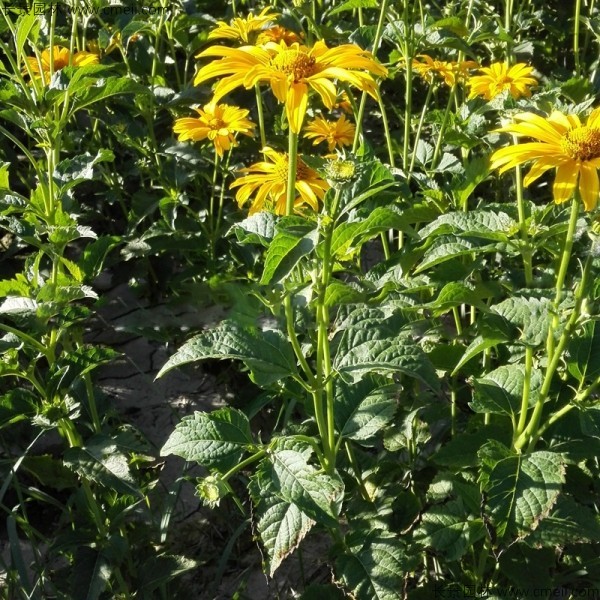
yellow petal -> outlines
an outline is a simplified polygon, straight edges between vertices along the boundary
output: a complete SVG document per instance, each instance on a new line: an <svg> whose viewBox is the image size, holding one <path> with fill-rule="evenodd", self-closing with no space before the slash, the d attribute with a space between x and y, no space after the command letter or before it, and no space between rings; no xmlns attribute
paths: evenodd
<svg viewBox="0 0 600 600"><path fill-rule="evenodd" d="M560 166L557 170L556 177L553 188L553 194L555 203L559 204L567 201L573 196L579 173L579 168L575 162L576 161L570 161Z"/></svg>
<svg viewBox="0 0 600 600"><path fill-rule="evenodd" d="M598 201L599 191L599 184L598 175L596 169L585 163L580 166L580 174L579 191L586 211L592 211L596 206Z"/></svg>

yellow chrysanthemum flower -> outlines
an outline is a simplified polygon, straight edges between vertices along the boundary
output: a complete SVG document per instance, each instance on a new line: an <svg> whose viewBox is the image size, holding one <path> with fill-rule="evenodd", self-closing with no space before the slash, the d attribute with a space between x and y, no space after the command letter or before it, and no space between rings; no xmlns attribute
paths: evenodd
<svg viewBox="0 0 600 600"><path fill-rule="evenodd" d="M533 113L521 113L514 116L517 123L502 127L500 131L535 139L535 141L499 149L491 156L491 169L499 168L501 173L525 162L535 161L523 182L526 187L536 180L546 171L553 168L557 169L553 190L554 202L563 203L570 199L577 188L587 211L594 209L597 205L599 193L599 181L597 171L600 167L600 108L595 108L583 126L577 115L554 111L550 116L545 118Z"/></svg>
<svg viewBox="0 0 600 600"><path fill-rule="evenodd" d="M467 78L470 70L480 67L475 61L443 61L437 60L426 54L423 54L412 60L412 69L428 82L432 82L435 76L439 76L450 87Z"/></svg>
<svg viewBox="0 0 600 600"><path fill-rule="evenodd" d="M205 105L203 109L195 108L200 118L181 118L176 120L173 130L178 136L179 141L191 140L196 141L207 139L212 142L219 157L223 157L224 152L236 145L235 134L240 133L247 135L253 135L252 131L255 126L247 117L250 111L225 104L212 104Z"/></svg>
<svg viewBox="0 0 600 600"><path fill-rule="evenodd" d="M283 41L288 45L295 43L300 43L302 40L302 36L280 25L276 25L266 29L259 34L256 40L256 44L260 45L265 44L268 42L272 42L279 43Z"/></svg>
<svg viewBox="0 0 600 600"><path fill-rule="evenodd" d="M280 15L277 13L270 13L271 7L266 7L257 15L249 14L247 18L233 18L229 24L224 21L217 21L217 27L210 32L208 36L209 40L223 38L237 40L247 44L251 42L252 33L253 34L264 29L266 25L274 21Z"/></svg>
<svg viewBox="0 0 600 600"><path fill-rule="evenodd" d="M317 145L322 142L327 142L329 152L333 152L336 146L340 148L350 145L353 143L356 128L354 124L346 120L345 115L342 115L337 121L330 121L322 117L318 117L306 126L304 137L309 139L313 139L313 145Z"/></svg>
<svg viewBox="0 0 600 600"><path fill-rule="evenodd" d="M98 64L99 58L96 53L83 51L71 54L67 48L56 45L52 49L53 72L59 71L70 64L78 67ZM37 57L25 57L29 66L29 70L34 77L38 78L43 76L46 83L50 82L51 74L51 56L50 49L46 49L42 51L39 63ZM27 74L28 70L24 68L22 73Z"/></svg>
<svg viewBox="0 0 600 600"><path fill-rule="evenodd" d="M193 84L198 85L212 78L221 78L214 90L214 102L239 86L249 89L260 83L268 83L277 99L284 104L291 131L295 133L300 133L307 107L309 87L317 92L328 109L332 108L336 101L336 81L347 82L377 99L377 86L373 76L387 76L387 69L377 62L371 53L353 44L347 44L329 49L323 41L318 41L311 49L296 43L291 45L268 43L261 47L249 46L234 48L219 46L210 47L197 56L222 57L199 69Z"/></svg>
<svg viewBox="0 0 600 600"><path fill-rule="evenodd" d="M537 79L532 76L534 69L523 63L518 63L510 67L505 63L499 62L480 69L481 75L472 76L468 81L468 85L470 88L469 99L481 96L488 101L507 90L514 99L531 96L531 92L530 87L538 85Z"/></svg>
<svg viewBox="0 0 600 600"><path fill-rule="evenodd" d="M233 182L231 188L240 187L235 196L240 208L253 196L249 214L253 214L266 209L271 210L280 215L284 215L286 211L288 168L289 161L287 153L281 153L267 147L262 150L268 161L259 162L240 171L246 174ZM321 178L318 173L306 165L299 157L296 170L295 187L297 194L295 201L295 208L307 204L314 210L318 210L318 202L323 199L326 191L331 186Z"/></svg>

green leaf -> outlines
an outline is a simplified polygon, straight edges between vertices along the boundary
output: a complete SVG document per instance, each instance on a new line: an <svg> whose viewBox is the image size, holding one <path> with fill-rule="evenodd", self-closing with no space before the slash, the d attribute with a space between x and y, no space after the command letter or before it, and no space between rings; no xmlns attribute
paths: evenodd
<svg viewBox="0 0 600 600"><path fill-rule="evenodd" d="M442 214L430 224L419 231L419 235L424 239L437 236L450 234L480 238L485 240L508 241L508 235L519 225L504 212L497 213L485 210L476 210L468 212L454 212Z"/></svg>
<svg viewBox="0 0 600 600"><path fill-rule="evenodd" d="M483 157L478 157L470 159L463 177L460 181L453 186L452 191L456 205L460 207L465 207L468 200L474 191L478 184L485 180L489 172L489 164L487 159Z"/></svg>
<svg viewBox="0 0 600 600"><path fill-rule="evenodd" d="M414 533L414 540L420 545L434 549L436 553L441 552L448 561L458 561L472 545L485 536L485 529L482 519L469 518L466 513L463 504L459 499L431 507L421 515L421 521Z"/></svg>
<svg viewBox="0 0 600 600"><path fill-rule="evenodd" d="M112 573L111 563L105 553L94 548L83 546L76 550L71 589L72 597L84 600L98 600L103 592L107 589Z"/></svg>
<svg viewBox="0 0 600 600"><path fill-rule="evenodd" d="M361 537L367 539L364 543L348 544L343 552L337 556L334 569L336 580L347 589L355 600L401 600L404 596L403 592L405 575L411 570L411 561L407 556L405 548L399 536L380 532Z"/></svg>
<svg viewBox="0 0 600 600"><path fill-rule="evenodd" d="M496 305L492 306L491 310L505 319L512 325L518 328L521 332L518 340L526 345L535 347L541 345L546 341L550 324L552 312L552 304L550 300L545 298L528 298L517 296L513 296Z"/></svg>
<svg viewBox="0 0 600 600"><path fill-rule="evenodd" d="M471 240L450 235L444 235L435 239L430 247L426 251L420 264L415 271L415 275L431 267L447 261L459 256L463 256L475 253L480 254L486 252L491 252L496 250L496 244L483 245L482 243Z"/></svg>
<svg viewBox="0 0 600 600"><path fill-rule="evenodd" d="M172 454L179 456L188 461L194 461L208 468L216 468L222 471L228 470L240 461L245 452L253 445L253 441L249 421L245 414L236 409L227 407L208 413L196 412L192 415L184 417L174 430L161 450L161 456Z"/></svg>
<svg viewBox="0 0 600 600"><path fill-rule="evenodd" d="M334 280L329 283L325 292L325 305L330 306L334 306L342 304L352 304L363 301L365 297L365 294L352 285L338 280Z"/></svg>
<svg viewBox="0 0 600 600"><path fill-rule="evenodd" d="M363 243L382 232L392 229L414 234L413 230L408 225L399 209L388 207L378 207L359 220L341 223L334 230L332 235L331 250L332 254L342 257L360 248Z"/></svg>
<svg viewBox="0 0 600 600"><path fill-rule="evenodd" d="M163 554L158 556L151 556L141 564L139 570L138 591L146 594L155 590L162 585L170 581L179 575L197 567L197 562L184 556Z"/></svg>
<svg viewBox="0 0 600 600"><path fill-rule="evenodd" d="M35 42L39 32L40 21L34 11L30 10L28 12L22 13L17 22L17 30L15 50L16 50L16 61L19 66L21 63L21 57L24 51L25 45L32 31L34 32L32 42Z"/></svg>
<svg viewBox="0 0 600 600"><path fill-rule="evenodd" d="M228 233L234 233L241 244L256 244L268 247L275 235L278 219L272 212L259 212L232 226Z"/></svg>
<svg viewBox="0 0 600 600"><path fill-rule="evenodd" d="M525 379L525 369L523 365L508 365L499 367L474 381L474 394L473 401L469 404L474 412L481 413L503 414L508 416L515 422L520 412L521 402ZM533 369L532 372L529 402L528 406L535 404L542 382L542 373L537 369Z"/></svg>
<svg viewBox="0 0 600 600"><path fill-rule="evenodd" d="M241 360L251 370L254 381L264 386L290 376L297 372L296 361L290 344L281 332L272 330L260 331L245 329L234 322L224 321L218 327L200 334L187 342L171 357L158 373L157 377L161 377L173 368L192 362L209 358Z"/></svg>
<svg viewBox="0 0 600 600"><path fill-rule="evenodd" d="M557 499L564 481L564 462L559 454L547 451L538 451L531 454L516 454L497 442L490 442L481 448L478 454L481 461L480 483L486 498L485 511L494 527L499 538L506 536L523 536L535 529L541 520L547 517Z"/></svg>
<svg viewBox="0 0 600 600"><path fill-rule="evenodd" d="M378 0L348 0L328 13L332 16L341 13L339 12L354 10L358 8L378 8L379 6Z"/></svg>
<svg viewBox="0 0 600 600"><path fill-rule="evenodd" d="M337 429L343 437L357 441L363 441L371 439L381 432L392 419L396 411L401 386L393 384L384 386L373 389L373 383L366 378L353 385L346 384L342 381L338 382L335 395L335 417Z"/></svg>
<svg viewBox="0 0 600 600"><path fill-rule="evenodd" d="M94 86L87 89L87 91L75 97L72 104L71 113L78 111L113 96L128 94L134 94L137 96L145 96L150 94L149 89L145 86L136 82L129 78L113 76L105 79L101 79L94 83Z"/></svg>
<svg viewBox="0 0 600 600"><path fill-rule="evenodd" d="M307 462L307 457L302 453L295 450L287 449L274 452L270 457L272 465L272 473L271 477L278 496L287 502L294 504L311 519L332 527L337 527L343 492L343 484L341 480L321 472Z"/></svg>
<svg viewBox="0 0 600 600"><path fill-rule="evenodd" d="M435 391L439 389L439 381L435 370L428 357L412 337L411 332L403 332L399 336L383 339L367 339L352 346L348 350L337 353L334 362L334 367L346 381L356 382L369 373L377 373L390 376L394 373L400 372L418 379ZM365 330L364 335L368 336L370 332Z"/></svg>
<svg viewBox="0 0 600 600"><path fill-rule="evenodd" d="M57 166L53 174L53 178L60 187L63 193L80 182L93 179L94 175L94 166L101 162L110 162L114 160L114 154L111 150L105 149L99 149L95 157L88 153L83 154L75 157L62 160Z"/></svg>
<svg viewBox="0 0 600 600"><path fill-rule="evenodd" d="M256 521L256 527L269 558L269 574L271 578L283 560L295 550L316 522L310 518L295 504L280 497L270 475L270 461L265 460L255 475L251 478L250 489L254 507L253 516Z"/></svg>
<svg viewBox="0 0 600 600"><path fill-rule="evenodd" d="M143 497L130 471L127 457L119 451L113 439L99 434L89 439L84 447L75 447L67 449L64 454L64 464L69 468L83 477L95 482L104 487L121 493L141 497Z"/></svg>
<svg viewBox="0 0 600 600"><path fill-rule="evenodd" d="M567 347L567 366L569 371L578 381L582 382L586 380L595 380L600 374L600 321L595 319L584 325L581 333L571 338Z"/></svg>
<svg viewBox="0 0 600 600"><path fill-rule="evenodd" d="M265 265L262 277L260 281L261 284L277 283L287 276L302 257L310 253L314 248L318 239L318 232L316 228L302 227L280 229L271 242L265 256Z"/></svg>
<svg viewBox="0 0 600 600"><path fill-rule="evenodd" d="M600 517L586 506L576 502L571 496L560 495L550 515L545 518L534 532L525 539L529 545L552 547L563 546L568 543L600 542Z"/></svg>
<svg viewBox="0 0 600 600"><path fill-rule="evenodd" d="M435 301L431 302L428 306L435 310L435 314L438 315L462 304L467 304L481 308L487 308L482 299L493 295L493 291L488 288L483 284L479 284L475 285L468 282L453 281L446 284L440 291Z"/></svg>

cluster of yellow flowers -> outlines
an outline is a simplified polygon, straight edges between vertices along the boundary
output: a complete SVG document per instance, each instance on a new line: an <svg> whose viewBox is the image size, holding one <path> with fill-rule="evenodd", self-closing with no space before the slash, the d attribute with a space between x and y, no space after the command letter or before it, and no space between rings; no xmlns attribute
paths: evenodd
<svg viewBox="0 0 600 600"><path fill-rule="evenodd" d="M174 128L180 140L212 140L219 157L234 144L236 133L251 135L254 126L248 119L249 110L218 104L224 96L240 86L247 89L266 84L279 102L283 104L291 132L297 135L302 132L307 111L310 90L314 91L329 111L345 102L338 95L337 82L344 82L376 98L379 94L375 77L386 77L387 69L378 63L371 53L351 43L329 49L322 40L309 47L303 44L301 36L273 23L280 16L266 8L257 15L234 19L229 23L220 21L207 38L233 40L243 44L237 47L211 45L197 56L215 59L199 69L194 80L194 85L201 85L210 80L217 79L211 102L198 112L199 118L177 119ZM284 214L288 175L288 156L271 148L263 148L265 160L243 170L245 174L231 186L240 188L235 197L241 207L254 196L249 213L271 207L278 214ZM355 126L342 115L338 120L331 120L319 116L306 126L304 135L316 145L325 142L330 152L354 142ZM296 173L297 206L304 204L316 209L329 185L299 158Z"/></svg>

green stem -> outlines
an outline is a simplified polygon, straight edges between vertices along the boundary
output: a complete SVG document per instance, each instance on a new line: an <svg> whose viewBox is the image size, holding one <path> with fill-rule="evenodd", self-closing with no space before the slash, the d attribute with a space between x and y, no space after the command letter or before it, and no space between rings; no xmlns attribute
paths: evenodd
<svg viewBox="0 0 600 600"><path fill-rule="evenodd" d="M344 443L348 458L355 474L356 480L358 484L361 495L364 500L368 502L373 502L366 487L363 480L362 475L358 461L357 461L352 447L349 441L345 440Z"/></svg>
<svg viewBox="0 0 600 600"><path fill-rule="evenodd" d="M553 305L553 309L554 313L551 326L548 334L546 347L548 357L552 356L554 348L554 334L559 324L559 307L562 296L564 284L571 256L577 222L579 211L579 196L577 192L572 200L570 217L566 237L561 256L561 260L555 286L555 297Z"/></svg>
<svg viewBox="0 0 600 600"><path fill-rule="evenodd" d="M221 480L226 481L234 475L248 466L253 463L265 456L268 453L264 450L260 450L253 454L237 464L224 474L221 476Z"/></svg>
<svg viewBox="0 0 600 600"><path fill-rule="evenodd" d="M284 310L286 322L286 326L288 337L295 353L298 361L308 380L310 386L314 387L316 383L314 375L304 356L295 331L293 310L291 294L287 294L284 298Z"/></svg>
<svg viewBox="0 0 600 600"><path fill-rule="evenodd" d="M405 64L405 98L404 129L403 152L402 161L403 169L406 171L408 167L408 160L410 145L411 124L412 110L412 63L413 59L412 42L412 25L409 21L408 7L409 2L405 0L403 13L404 23L404 31L405 35L403 51Z"/></svg>
<svg viewBox="0 0 600 600"><path fill-rule="evenodd" d="M446 107L438 135L431 164L431 169L434 169L441 153L442 145L449 119L450 112L456 95L456 84L454 84L451 89L449 98Z"/></svg>
<svg viewBox="0 0 600 600"><path fill-rule="evenodd" d="M575 77L581 77L580 49L580 28L581 6L581 0L576 0L575 4L574 27L573 43L573 47L575 66Z"/></svg>
<svg viewBox="0 0 600 600"><path fill-rule="evenodd" d="M298 134L293 132L290 127L288 139L288 175L287 182L286 215L292 215L294 211L294 206L296 195L296 179L298 156L297 157L298 143Z"/></svg>
<svg viewBox="0 0 600 600"><path fill-rule="evenodd" d="M520 450L529 442L529 450L534 447L540 436L540 422L545 402L549 395L553 378L562 359L562 355L574 332L580 315L585 290L591 267L592 257L588 256L585 264L580 282L575 293L575 305L567 323L564 328L556 348L553 348L553 353L548 355L549 362L535 407L527 426L513 445L516 450Z"/></svg>
<svg viewBox="0 0 600 600"><path fill-rule="evenodd" d="M525 365L524 382L521 405L518 422L512 438L516 441L523 431L526 425L527 417L529 406L533 357L533 348L527 345L525 352Z"/></svg>
<svg viewBox="0 0 600 600"><path fill-rule="evenodd" d="M516 168L516 192L518 215L520 229L520 233L523 246L522 254L524 267L526 287L531 287L533 282L532 259L532 250L529 243L528 230L526 220L524 196L522 173L522 169L519 164ZM513 141L516 145L517 139L513 135Z"/></svg>

